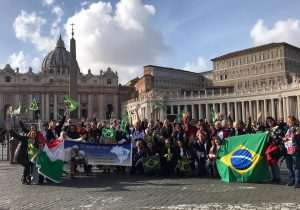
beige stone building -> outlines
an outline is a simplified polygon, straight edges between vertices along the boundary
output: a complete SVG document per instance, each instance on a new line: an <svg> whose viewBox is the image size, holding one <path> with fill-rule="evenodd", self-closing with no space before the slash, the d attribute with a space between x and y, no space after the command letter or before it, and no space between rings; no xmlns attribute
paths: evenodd
<svg viewBox="0 0 300 210"><path fill-rule="evenodd" d="M42 64L41 71L37 73L32 72L34 71L30 67L26 73L20 73L18 68L14 69L8 64L2 69L0 69L0 123L8 119L7 110L9 106L13 106L17 107L20 101L22 110L22 117L31 121L38 117L43 121L48 121L54 119L59 119L65 110L65 106L63 102L65 96L69 96L70 78L70 72L75 71L77 84L71 84L71 88L75 88L77 97L72 99L78 102L78 109L75 111L78 117L89 117L95 113L99 119L111 118L112 113L115 117L119 117L120 109L120 99L124 100L128 99L132 90L130 87L123 87L118 84L118 74L109 67L104 71L101 70L99 75L93 75L89 69L87 74L81 73L75 57L73 71L70 67L70 52L66 50L63 40L60 37L54 50L48 53L44 59ZM35 112L25 112L25 109L28 108L34 97L37 101L40 110Z"/></svg>
<svg viewBox="0 0 300 210"><path fill-rule="evenodd" d="M122 109L137 110L142 118L154 119L158 119L162 120L170 115L177 115L184 110L190 112L193 118L198 119L210 119L210 112L212 109L217 112L221 112L226 115L230 112L234 120L246 120L249 115L256 120L257 113L261 111L264 118L270 115L276 118L283 118L286 120L288 115L293 115L300 119L300 85L299 81L300 67L300 49L287 43L272 43L226 54L213 59L213 70L201 73L194 73L181 70L162 67L148 66L144 66L144 77L135 83L135 87L138 94L132 99L123 104ZM156 102L163 104L168 108L166 114L161 110L153 108Z"/></svg>

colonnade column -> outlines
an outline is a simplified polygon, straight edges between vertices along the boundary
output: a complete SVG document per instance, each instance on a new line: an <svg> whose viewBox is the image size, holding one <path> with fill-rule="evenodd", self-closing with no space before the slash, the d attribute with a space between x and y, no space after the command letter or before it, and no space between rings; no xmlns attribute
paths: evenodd
<svg viewBox="0 0 300 210"><path fill-rule="evenodd" d="M88 100L88 117L92 117L92 94L88 94L87 98Z"/></svg>
<svg viewBox="0 0 300 210"><path fill-rule="evenodd" d="M264 112L263 117L265 118L261 119L264 121L266 119L267 115L267 101L268 100L264 99Z"/></svg>
<svg viewBox="0 0 300 210"><path fill-rule="evenodd" d="M259 107L259 100L256 100L256 116L257 114L256 119L257 117L259 112L261 111ZM257 118L256 120L258 120Z"/></svg>
<svg viewBox="0 0 300 210"><path fill-rule="evenodd" d="M45 95L43 92L41 95L41 105L40 116L41 114L40 119L42 120L46 120L45 113L45 107L46 109L45 100Z"/></svg>
<svg viewBox="0 0 300 210"><path fill-rule="evenodd" d="M209 118L209 109L208 104L205 104L206 112L206 120L210 119Z"/></svg>
<svg viewBox="0 0 300 210"><path fill-rule="evenodd" d="M283 118L286 123L287 117L287 110L286 101L286 97L283 97Z"/></svg>
<svg viewBox="0 0 300 210"><path fill-rule="evenodd" d="M250 99L249 104L249 114L251 118L252 120L253 118L253 111L252 102Z"/></svg>
<svg viewBox="0 0 300 210"><path fill-rule="evenodd" d="M53 95L54 99L54 104L53 108L54 106L54 112L53 110L54 118L53 116L54 120L57 120L57 95L55 94Z"/></svg>
<svg viewBox="0 0 300 210"><path fill-rule="evenodd" d="M198 104L199 114L199 119L203 119L204 118L203 115L202 105L200 104Z"/></svg>
<svg viewBox="0 0 300 210"><path fill-rule="evenodd" d="M195 119L196 118L195 111L195 105L194 104L190 105L192 106L192 119Z"/></svg>
<svg viewBox="0 0 300 210"><path fill-rule="evenodd" d="M216 112L216 105L217 104L213 103L213 111Z"/></svg>
<svg viewBox="0 0 300 210"><path fill-rule="evenodd" d="M29 104L28 108L30 106L33 101L33 95L31 94L29 94ZM27 112L29 119L32 120L33 118L33 113L34 112L30 111L28 112Z"/></svg>
<svg viewBox="0 0 300 210"><path fill-rule="evenodd" d="M81 105L80 100L81 100L80 98L80 94L78 93L77 99L78 97L77 101L78 99L78 108L77 106L78 117L80 120L81 116L81 109L80 111Z"/></svg>
<svg viewBox="0 0 300 210"><path fill-rule="evenodd" d="M238 121L238 113L237 106L237 102L234 102L234 121Z"/></svg>
<svg viewBox="0 0 300 210"><path fill-rule="evenodd" d="M282 113L282 98L280 97L279 96L278 101L279 106L277 107L279 107L278 118L283 118Z"/></svg>
<svg viewBox="0 0 300 210"><path fill-rule="evenodd" d="M245 105L245 101L240 102L242 103L242 119L245 123L246 116Z"/></svg>
<svg viewBox="0 0 300 210"><path fill-rule="evenodd" d="M275 120L275 107L274 102L275 104L274 98L272 98L271 101L271 115Z"/></svg>
<svg viewBox="0 0 300 210"><path fill-rule="evenodd" d="M99 119L103 120L104 118L104 112L103 114L104 108L103 110L104 97L102 93L100 96L99 94Z"/></svg>
<svg viewBox="0 0 300 210"><path fill-rule="evenodd" d="M169 106L171 107L171 114L174 114L174 109L173 105ZM150 119L150 118L149 117L149 119Z"/></svg>
<svg viewBox="0 0 300 210"><path fill-rule="evenodd" d="M286 100L286 110L287 114L286 112L286 117L290 116L290 107L289 102L289 98L287 95Z"/></svg>
<svg viewBox="0 0 300 210"><path fill-rule="evenodd" d="M46 103L45 116L46 114L45 118L48 122L49 120L49 94L47 93L45 95L46 99Z"/></svg>
<svg viewBox="0 0 300 210"><path fill-rule="evenodd" d="M230 102L227 102L227 113L224 113L224 116L228 116L228 113L231 112L230 107Z"/></svg>

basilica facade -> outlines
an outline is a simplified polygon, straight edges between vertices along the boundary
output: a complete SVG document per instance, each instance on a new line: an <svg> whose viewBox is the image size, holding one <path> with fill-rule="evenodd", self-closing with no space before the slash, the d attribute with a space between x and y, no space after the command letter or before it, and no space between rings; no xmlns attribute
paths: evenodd
<svg viewBox="0 0 300 210"><path fill-rule="evenodd" d="M138 112L141 118L145 118L155 120L157 119L162 120L171 116L178 116L180 112L184 111L189 112L194 119L206 119L210 120L210 115L211 111L220 112L224 115L231 114L232 119L246 121L251 116L254 120L261 111L263 117L272 116L277 119L282 118L286 120L288 116L293 115L300 119L300 49L287 43L281 43L272 43L264 45L229 53L212 59L213 65L213 70L201 73L195 73L182 70L156 66L144 66L144 76L130 85L135 87L137 93L136 97L122 104L122 110L134 110ZM156 102L164 105L168 108L166 112L160 109L155 109ZM136 120L136 114L132 117Z"/></svg>
<svg viewBox="0 0 300 210"><path fill-rule="evenodd" d="M69 96L70 89L76 89L76 96L71 98L78 102L78 107L76 111L76 118L84 117L88 118L95 114L100 119L108 119L112 117L119 117L120 100L124 100L128 99L129 93L133 90L128 87L121 88L118 82L118 73L110 68L100 71L99 75L93 75L89 69L87 74L81 73L76 58L76 49L74 49L75 57L71 58L72 51L70 52L66 50L64 42L60 37L57 42L55 49L47 54L43 61L41 69L38 73L34 73L31 67L27 72L21 73L18 68L14 69L8 64L2 69L0 69L0 123L6 120L10 117L8 111L9 106L18 107L19 101L21 105L21 117L30 121L36 120L38 118L45 122L53 119L57 120L62 116L65 111L65 106L63 101L65 96ZM39 105L39 110L34 112L25 112L34 98ZM70 81L70 76L72 70L76 81ZM73 70L71 67L71 62L73 62Z"/></svg>

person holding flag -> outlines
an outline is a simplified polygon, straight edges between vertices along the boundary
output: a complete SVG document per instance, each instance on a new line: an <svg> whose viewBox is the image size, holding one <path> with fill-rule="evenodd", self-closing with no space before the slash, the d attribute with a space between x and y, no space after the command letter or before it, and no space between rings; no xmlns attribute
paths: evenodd
<svg viewBox="0 0 300 210"><path fill-rule="evenodd" d="M37 131L32 130L26 135L28 136L22 136L13 131L10 125L9 124L6 128L6 129L10 134L13 138L20 140L21 143L18 155L17 154L17 159L18 163L22 165L24 167L23 174L21 180L23 184L30 185L31 183L31 177L30 175L32 171L33 167L33 162L32 164L33 159L39 150L41 146L38 138L37 137ZM43 176L39 176L38 180L38 184L42 184L44 179Z"/></svg>
<svg viewBox="0 0 300 210"><path fill-rule="evenodd" d="M48 142L50 142L56 139L60 136L61 131L64 124L67 116L68 116L68 111L65 112L63 117L59 123L59 125L58 126L56 120L52 120L49 124L49 128L50 129L46 130L46 137Z"/></svg>

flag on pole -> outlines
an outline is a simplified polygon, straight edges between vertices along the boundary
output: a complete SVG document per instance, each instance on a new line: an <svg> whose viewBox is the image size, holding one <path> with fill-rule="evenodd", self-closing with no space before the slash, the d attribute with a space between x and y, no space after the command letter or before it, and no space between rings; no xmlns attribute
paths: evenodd
<svg viewBox="0 0 300 210"><path fill-rule="evenodd" d="M127 133L125 128L126 124L126 123L130 121L130 118L127 111L126 112L125 110L124 115L120 123L119 127L120 131L121 129L122 131Z"/></svg>
<svg viewBox="0 0 300 210"><path fill-rule="evenodd" d="M26 110L29 111L35 111L39 110L39 107L34 97L33 100L31 104L30 103L30 107Z"/></svg>
<svg viewBox="0 0 300 210"><path fill-rule="evenodd" d="M164 112L166 112L167 111L167 107L164 105L158 102L156 102L154 106L154 109L160 109Z"/></svg>
<svg viewBox="0 0 300 210"><path fill-rule="evenodd" d="M218 118L216 114L213 109L211 109L210 116L211 122L214 122L218 120Z"/></svg>
<svg viewBox="0 0 300 210"><path fill-rule="evenodd" d="M13 116L18 115L20 115L21 107L20 101L19 103L19 107L11 112L10 114Z"/></svg>
<svg viewBox="0 0 300 210"><path fill-rule="evenodd" d="M184 109L180 114L179 116L181 120L182 120L184 124L187 124L187 113Z"/></svg>
<svg viewBox="0 0 300 210"><path fill-rule="evenodd" d="M266 145L268 139L266 133L260 133L258 134L251 134L229 137L223 141L218 152L217 167L222 180L226 182L256 182L268 180L270 175L269 170L266 159L264 153Z"/></svg>
<svg viewBox="0 0 300 210"><path fill-rule="evenodd" d="M76 110L78 105L79 104L75 101L67 97L64 98L64 103L66 107L66 110L70 112Z"/></svg>

